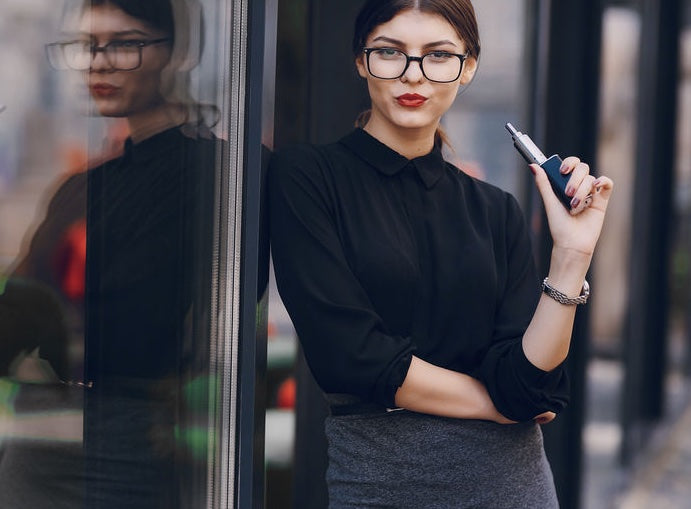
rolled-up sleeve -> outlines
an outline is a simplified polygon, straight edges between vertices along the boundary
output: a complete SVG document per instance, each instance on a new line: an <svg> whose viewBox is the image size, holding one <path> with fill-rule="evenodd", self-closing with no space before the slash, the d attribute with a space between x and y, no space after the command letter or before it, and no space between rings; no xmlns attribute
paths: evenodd
<svg viewBox="0 0 691 509"><path fill-rule="evenodd" d="M309 366L319 385L326 393L348 393L388 406L394 406L395 392L406 377L414 349L411 339L390 334L354 273L345 255L339 232L339 222L336 205L337 195L325 169L329 164L314 147L300 146L274 154L270 165L268 179L271 248L278 289L295 327Z"/></svg>
<svg viewBox="0 0 691 509"><path fill-rule="evenodd" d="M492 341L476 375L485 385L498 411L508 418L518 421L526 421L546 411L560 412L567 404L569 399L569 384L564 362L552 371L546 372L533 365L526 357L522 345L522 338L535 311L540 295L539 280L536 273L528 230L520 208L514 198L509 196L507 206L506 232L505 285L498 304Z"/></svg>

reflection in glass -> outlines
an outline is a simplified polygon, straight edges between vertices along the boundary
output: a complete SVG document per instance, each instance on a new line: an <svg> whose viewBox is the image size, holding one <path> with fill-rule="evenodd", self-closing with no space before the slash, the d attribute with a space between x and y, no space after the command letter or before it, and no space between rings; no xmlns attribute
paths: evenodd
<svg viewBox="0 0 691 509"><path fill-rule="evenodd" d="M67 12L64 37L46 48L56 68L80 70L95 114L110 119L111 141L99 161L89 161L90 170L73 173L52 192L43 220L31 235L29 244L3 284L0 299L0 327L6 339L0 347L0 425L0 456L1 507L175 508L200 506L206 501L207 419L211 278L217 153L222 144L211 131L218 111L193 99L189 91L190 73L201 59L201 7L193 0L86 0Z"/></svg>
<svg viewBox="0 0 691 509"><path fill-rule="evenodd" d="M148 40L113 40L102 46L97 46L89 40L79 40L53 43L46 45L47 55L52 65L57 69L68 69L84 71L89 69L97 53L103 53L109 67L114 70L129 71L139 68L142 62L142 50L147 46L155 44L169 43L170 39L168 37Z"/></svg>

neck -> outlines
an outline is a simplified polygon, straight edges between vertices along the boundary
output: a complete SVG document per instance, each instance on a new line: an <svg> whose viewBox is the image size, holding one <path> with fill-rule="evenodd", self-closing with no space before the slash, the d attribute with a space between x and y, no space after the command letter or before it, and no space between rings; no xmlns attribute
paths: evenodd
<svg viewBox="0 0 691 509"><path fill-rule="evenodd" d="M430 153L434 147L435 136L438 124L416 128L392 128L388 125L377 121L373 116L363 129L378 140L408 159L413 159Z"/></svg>
<svg viewBox="0 0 691 509"><path fill-rule="evenodd" d="M179 107L168 103L164 103L154 108L126 118L129 125L131 139L135 143L142 141L158 133L181 124L185 122L185 112Z"/></svg>

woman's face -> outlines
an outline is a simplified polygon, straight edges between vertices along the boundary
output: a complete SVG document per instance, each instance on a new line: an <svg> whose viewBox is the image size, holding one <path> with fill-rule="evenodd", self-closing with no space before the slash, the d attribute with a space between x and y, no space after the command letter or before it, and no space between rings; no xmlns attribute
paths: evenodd
<svg viewBox="0 0 691 509"><path fill-rule="evenodd" d="M169 61L171 49L168 41L144 46L141 50L141 65L133 70L125 71L114 68L103 52L98 52L92 57L90 69L86 73L86 79L89 90L98 111L101 115L111 117L131 117L144 114L162 104L164 100L161 92L162 86L162 71ZM124 44L140 41L149 41L165 38L166 34L151 27L142 21L132 17L116 7L105 5L87 9L81 18L79 31L81 37L91 42L93 46L102 47L109 43Z"/></svg>
<svg viewBox="0 0 691 509"><path fill-rule="evenodd" d="M460 85L469 82L475 69L475 59L466 59L461 76L456 81L449 83L439 83L430 81L425 78L418 62L411 62L404 75L397 79L386 80L373 77L368 71L365 54L355 60L360 76L367 80L372 104L372 114L367 128L375 126L393 130L426 128L436 129L441 117L451 106L457 94ZM433 51L442 51L463 55L467 49L452 25L441 16L413 10L405 10L389 21L376 27L369 36L366 44L368 48L392 48L400 50L411 56L419 57Z"/></svg>

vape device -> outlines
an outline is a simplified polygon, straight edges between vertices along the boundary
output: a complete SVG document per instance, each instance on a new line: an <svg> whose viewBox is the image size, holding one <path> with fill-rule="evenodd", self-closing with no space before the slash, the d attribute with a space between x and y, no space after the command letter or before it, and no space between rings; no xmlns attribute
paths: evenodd
<svg viewBox="0 0 691 509"><path fill-rule="evenodd" d="M511 135L514 141L514 145L519 152L529 164L537 164L544 169L549 179L552 188L555 194L567 209L573 215L577 214L590 205L591 200L590 196L581 202L578 207L572 209L571 204L572 199L566 195L566 187L571 175L562 174L560 170L562 164L562 160L557 154L547 158L535 144L529 136L518 131L511 123L507 123L505 127Z"/></svg>

